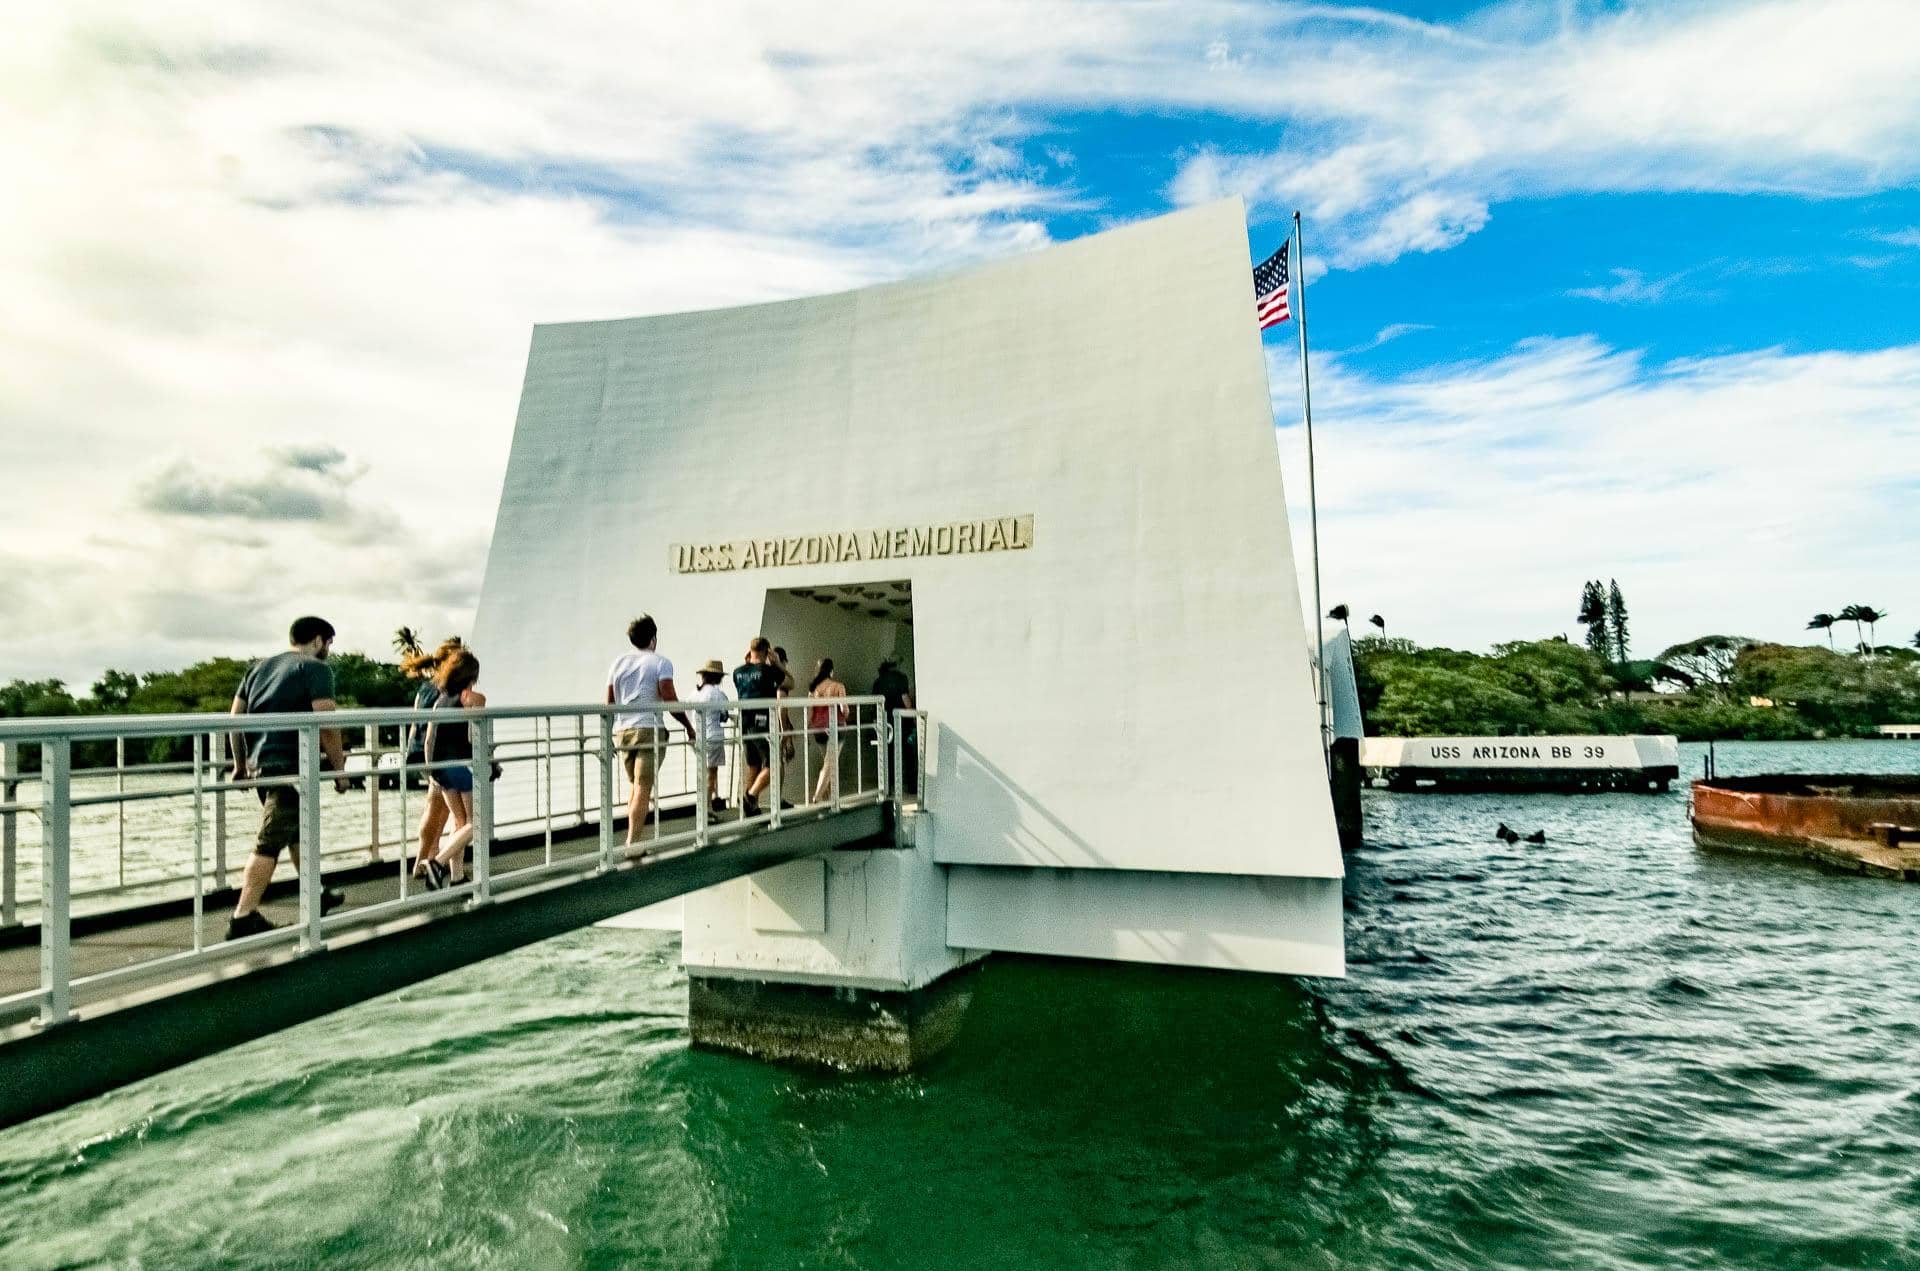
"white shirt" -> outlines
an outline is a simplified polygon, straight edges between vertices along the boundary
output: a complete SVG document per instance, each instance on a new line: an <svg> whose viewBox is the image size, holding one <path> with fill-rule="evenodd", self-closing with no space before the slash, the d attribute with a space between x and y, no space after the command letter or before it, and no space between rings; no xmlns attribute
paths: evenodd
<svg viewBox="0 0 1920 1271"><path fill-rule="evenodd" d="M711 711L704 715L703 726L709 750L724 746L728 714L723 711ZM694 694L697 701L710 703L724 703L730 700L724 688L718 683L703 686Z"/></svg>
<svg viewBox="0 0 1920 1271"><path fill-rule="evenodd" d="M673 678L673 668L670 661L651 649L622 655L611 666L608 678L615 702L620 705L656 705L661 701L659 683ZM617 714L614 721L614 729L639 728L664 729L663 713L656 709Z"/></svg>

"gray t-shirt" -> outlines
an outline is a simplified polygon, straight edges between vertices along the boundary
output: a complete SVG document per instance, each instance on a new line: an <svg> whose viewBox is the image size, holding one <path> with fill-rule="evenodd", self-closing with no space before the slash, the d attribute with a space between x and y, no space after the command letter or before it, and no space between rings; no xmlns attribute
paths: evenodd
<svg viewBox="0 0 1920 1271"><path fill-rule="evenodd" d="M332 699L334 691L333 671L325 663L300 652L290 651L265 658L250 667L237 692L249 714L311 711L313 701ZM298 772L298 734L288 731L249 734L251 765L255 775L283 775Z"/></svg>

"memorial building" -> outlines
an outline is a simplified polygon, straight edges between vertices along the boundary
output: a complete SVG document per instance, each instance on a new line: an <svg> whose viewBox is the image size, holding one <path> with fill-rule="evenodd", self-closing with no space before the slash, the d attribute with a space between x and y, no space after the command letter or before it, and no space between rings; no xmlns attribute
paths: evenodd
<svg viewBox="0 0 1920 1271"><path fill-rule="evenodd" d="M977 268L835 295L722 310L536 327L474 637L495 703L566 701L597 694L631 617L650 612L687 692L696 667L714 657L733 667L756 634L787 648L796 677L828 655L854 693L865 692L884 659L903 667L926 714L927 808L898 852L833 853L691 896L680 910L699 1039L703 999L723 1013L731 989L785 984L912 995L990 950L1319 976L1343 974L1341 864L1251 282L1244 212L1237 200L1202 206Z"/></svg>

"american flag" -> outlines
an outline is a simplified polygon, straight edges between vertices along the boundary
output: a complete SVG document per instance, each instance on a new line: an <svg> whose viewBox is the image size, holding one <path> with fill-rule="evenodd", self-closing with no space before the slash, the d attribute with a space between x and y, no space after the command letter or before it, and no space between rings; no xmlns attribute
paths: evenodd
<svg viewBox="0 0 1920 1271"><path fill-rule="evenodd" d="M1254 270L1253 277L1258 321L1261 330L1290 319L1288 263L1288 245L1284 245Z"/></svg>

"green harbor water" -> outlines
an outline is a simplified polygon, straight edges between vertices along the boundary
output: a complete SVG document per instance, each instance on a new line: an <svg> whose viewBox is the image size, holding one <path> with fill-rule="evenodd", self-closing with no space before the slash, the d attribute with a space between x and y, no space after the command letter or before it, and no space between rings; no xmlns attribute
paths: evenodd
<svg viewBox="0 0 1920 1271"><path fill-rule="evenodd" d="M675 938L596 928L476 966L0 1133L0 1268L78 1267L1898 1267L1920 1266L1920 887L1697 851L1679 790L1667 796L1367 796L1368 844L1348 862L1348 979L1312 981L1018 959L990 963L957 1047L922 1073L884 1080L800 1072L688 1049ZM1721 745L1720 771L1920 770L1920 742ZM1549 834L1546 846L1504 845L1491 835L1497 822Z"/></svg>

